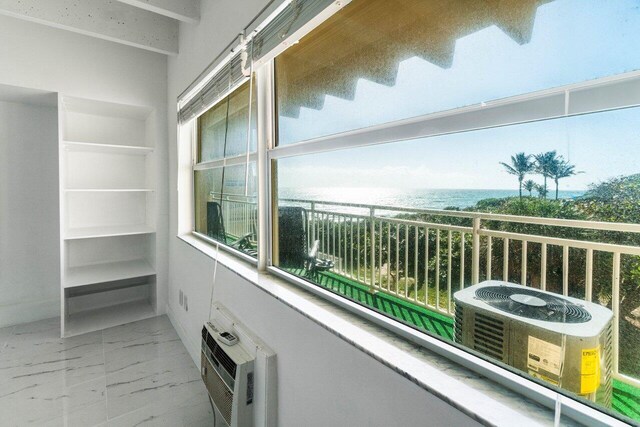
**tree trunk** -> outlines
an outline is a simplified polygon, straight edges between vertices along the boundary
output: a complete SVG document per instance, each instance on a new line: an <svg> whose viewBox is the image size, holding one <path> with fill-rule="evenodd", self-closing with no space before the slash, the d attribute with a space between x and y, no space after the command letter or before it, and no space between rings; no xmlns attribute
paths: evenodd
<svg viewBox="0 0 640 427"><path fill-rule="evenodd" d="M521 202L522 196L522 179L519 179L519 198Z"/></svg>
<svg viewBox="0 0 640 427"><path fill-rule="evenodd" d="M559 187L559 183L558 179L555 179L556 190L555 191L555 199L558 200L558 196L559 190L558 192Z"/></svg>

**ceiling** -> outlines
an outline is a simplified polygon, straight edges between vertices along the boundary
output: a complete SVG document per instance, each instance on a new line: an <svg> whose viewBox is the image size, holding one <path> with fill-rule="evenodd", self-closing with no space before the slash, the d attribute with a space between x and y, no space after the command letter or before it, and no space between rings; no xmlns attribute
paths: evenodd
<svg viewBox="0 0 640 427"><path fill-rule="evenodd" d="M178 31L180 21L192 24L199 22L200 10L200 0L30 0L0 0L0 15L5 15L95 37L168 55L176 55L178 51Z"/></svg>

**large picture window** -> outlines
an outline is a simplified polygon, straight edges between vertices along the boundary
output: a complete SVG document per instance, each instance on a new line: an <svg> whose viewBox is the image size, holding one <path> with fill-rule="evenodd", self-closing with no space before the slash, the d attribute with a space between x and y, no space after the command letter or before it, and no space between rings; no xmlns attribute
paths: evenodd
<svg viewBox="0 0 640 427"><path fill-rule="evenodd" d="M502 2L499 7L491 2L355 1L342 9L275 59L277 137L274 225L278 232L273 251L273 264L299 278L416 329L459 346L601 407L640 420L640 274L640 181L639 92L630 100L628 89L640 91L639 69L640 13L633 1L578 1Z"/></svg>

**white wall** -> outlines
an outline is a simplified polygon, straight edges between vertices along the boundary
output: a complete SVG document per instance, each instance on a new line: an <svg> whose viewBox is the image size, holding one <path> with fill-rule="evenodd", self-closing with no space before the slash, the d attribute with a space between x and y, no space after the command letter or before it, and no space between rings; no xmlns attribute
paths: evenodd
<svg viewBox="0 0 640 427"><path fill-rule="evenodd" d="M472 425L472 420L298 313L268 295L226 268L218 266L214 298L220 301L249 328L255 332L276 351L278 358L278 426L321 426ZM170 155L170 258L169 299L170 312L178 327L186 336L184 340L193 357L197 357L201 325L208 317L213 261L175 237L178 231L177 165L175 104L177 97L259 11L266 4L266 0L217 0L202 2L201 20L198 26L180 26L180 55L169 59L168 128ZM180 288L189 298L189 312L185 311L177 302Z"/></svg>
<svg viewBox="0 0 640 427"><path fill-rule="evenodd" d="M156 129L159 163L157 174L157 192L159 208L158 235L158 292L160 307L165 307L167 267L168 194L166 105L167 95L167 56L138 49L0 15L0 84L39 89L84 98L152 107L157 111ZM59 277L56 270L48 271L47 277L52 277L47 283L41 284L48 298L59 292ZM24 313L34 319L59 315L59 295L52 314L49 309ZM38 159L47 162L47 169L55 161L56 173L44 188L50 188L49 184L57 185L57 156ZM32 266L45 261L48 266L49 256L40 259L37 253L23 254ZM27 163L25 159L9 158L8 162L19 168L29 168L37 165L32 162ZM60 223L53 217L47 219L47 233L57 232ZM0 292L0 326L4 323L2 313L10 299ZM47 194L47 200L55 200L56 209L58 195L56 187L50 187L54 194ZM2 204L0 213L4 218L7 208ZM4 228L0 240L5 241ZM33 143L45 145L46 140ZM11 324L22 320L16 318ZM23 265L27 261L21 259Z"/></svg>
<svg viewBox="0 0 640 427"><path fill-rule="evenodd" d="M0 102L0 323L0 327L56 315L59 310L60 289L52 285L59 276L58 180L58 127L57 108L14 103Z"/></svg>

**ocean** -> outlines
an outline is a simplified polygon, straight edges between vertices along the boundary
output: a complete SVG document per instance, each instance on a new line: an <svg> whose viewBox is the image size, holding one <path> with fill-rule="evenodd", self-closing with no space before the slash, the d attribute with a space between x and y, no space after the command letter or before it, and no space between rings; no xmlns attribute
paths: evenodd
<svg viewBox="0 0 640 427"><path fill-rule="evenodd" d="M279 195L280 199L296 199L331 202L335 202L396 207L435 209L443 209L449 207L466 208L474 205L480 200L492 198L518 197L518 190L488 189L404 189L353 187L344 188L326 187L315 187L313 188L279 188ZM585 191L559 191L559 198L570 199L583 195ZM549 198L555 198L555 189L549 187ZM523 195L529 195L527 191L523 191ZM532 195L537 196L535 190Z"/></svg>

